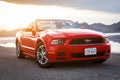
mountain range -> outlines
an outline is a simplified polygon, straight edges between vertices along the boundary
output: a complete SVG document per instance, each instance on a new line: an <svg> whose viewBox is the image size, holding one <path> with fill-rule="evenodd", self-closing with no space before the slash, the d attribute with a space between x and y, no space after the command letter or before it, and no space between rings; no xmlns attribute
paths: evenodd
<svg viewBox="0 0 120 80"><path fill-rule="evenodd" d="M89 25L88 23L84 22L83 23L79 23L80 25L80 26L85 28L94 30L99 31L105 33L113 33L120 32L120 22L109 25L107 25L100 23L96 23Z"/></svg>
<svg viewBox="0 0 120 80"><path fill-rule="evenodd" d="M80 26L85 28L86 29L90 29L98 31L105 33L115 33L120 32L120 22L109 25L107 25L100 23L89 24L85 22L81 23L78 23ZM15 36L16 32L17 32L22 29L20 28L17 29L9 31L1 29L0 30L0 37L4 37L5 35L5 37L10 36Z"/></svg>
<svg viewBox="0 0 120 80"><path fill-rule="evenodd" d="M20 28L12 30L9 31L9 30L0 29L0 37L6 37L11 36L15 36L16 33L20 30L22 29Z"/></svg>

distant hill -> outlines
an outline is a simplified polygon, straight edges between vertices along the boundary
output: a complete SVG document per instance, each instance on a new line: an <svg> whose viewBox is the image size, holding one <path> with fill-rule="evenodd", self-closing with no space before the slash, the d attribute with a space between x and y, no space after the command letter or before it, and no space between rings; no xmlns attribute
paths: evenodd
<svg viewBox="0 0 120 80"><path fill-rule="evenodd" d="M22 28L20 28L13 30L9 31L1 29L0 30L0 37L4 37L11 36L15 36L16 32L17 32Z"/></svg>
<svg viewBox="0 0 120 80"><path fill-rule="evenodd" d="M89 25L88 23L84 22L83 23L79 23L79 25L86 28L86 29L90 29L102 32L107 33L109 33L120 32L120 22L112 24L113 25L107 25L100 23L96 23ZM0 29L0 37L9 36L15 36L16 32L19 32L17 31L21 30L21 28L20 28L10 31Z"/></svg>
<svg viewBox="0 0 120 80"><path fill-rule="evenodd" d="M113 25L107 25L100 23L96 23L89 25L88 23L84 22L85 23L80 23L79 22L80 26L84 26L86 28L98 31L102 32L107 33L120 32L120 22L112 24Z"/></svg>

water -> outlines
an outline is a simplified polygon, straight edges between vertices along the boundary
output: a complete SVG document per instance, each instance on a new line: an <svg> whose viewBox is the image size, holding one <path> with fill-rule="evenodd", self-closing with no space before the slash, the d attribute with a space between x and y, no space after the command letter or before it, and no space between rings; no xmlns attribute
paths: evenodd
<svg viewBox="0 0 120 80"><path fill-rule="evenodd" d="M15 37L0 37L0 46L7 47L15 47Z"/></svg>
<svg viewBox="0 0 120 80"><path fill-rule="evenodd" d="M3 40L15 40L15 37L0 37L0 41Z"/></svg>
<svg viewBox="0 0 120 80"><path fill-rule="evenodd" d="M106 36L120 36L120 33L105 33Z"/></svg>

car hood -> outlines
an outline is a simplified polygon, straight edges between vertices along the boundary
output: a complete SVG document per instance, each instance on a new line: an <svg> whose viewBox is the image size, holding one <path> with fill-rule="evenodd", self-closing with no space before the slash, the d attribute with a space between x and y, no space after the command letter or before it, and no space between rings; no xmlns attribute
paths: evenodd
<svg viewBox="0 0 120 80"><path fill-rule="evenodd" d="M101 36L101 37L105 36L103 33L91 30L87 29L59 29L57 30L47 30L48 35L52 36L53 38L57 38L64 37L62 38L67 37L67 38L72 37L85 37L88 36L86 37L90 36L88 37L93 36L91 37L96 36L98 36L96 37Z"/></svg>

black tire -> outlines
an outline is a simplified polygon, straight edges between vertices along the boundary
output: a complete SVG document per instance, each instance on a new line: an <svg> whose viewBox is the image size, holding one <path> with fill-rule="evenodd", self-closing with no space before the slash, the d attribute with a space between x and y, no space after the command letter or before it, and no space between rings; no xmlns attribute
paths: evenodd
<svg viewBox="0 0 120 80"><path fill-rule="evenodd" d="M106 60L105 58L104 60L100 60L92 61L92 63L97 64L101 64L105 62Z"/></svg>
<svg viewBox="0 0 120 80"><path fill-rule="evenodd" d="M25 55L22 53L21 48L19 42L17 42L16 45L16 54L17 58L21 59L25 58Z"/></svg>
<svg viewBox="0 0 120 80"><path fill-rule="evenodd" d="M48 68L53 66L52 63L49 63L47 56L45 47L43 43L42 43L38 44L38 45L36 49L36 60L39 66L43 68Z"/></svg>

